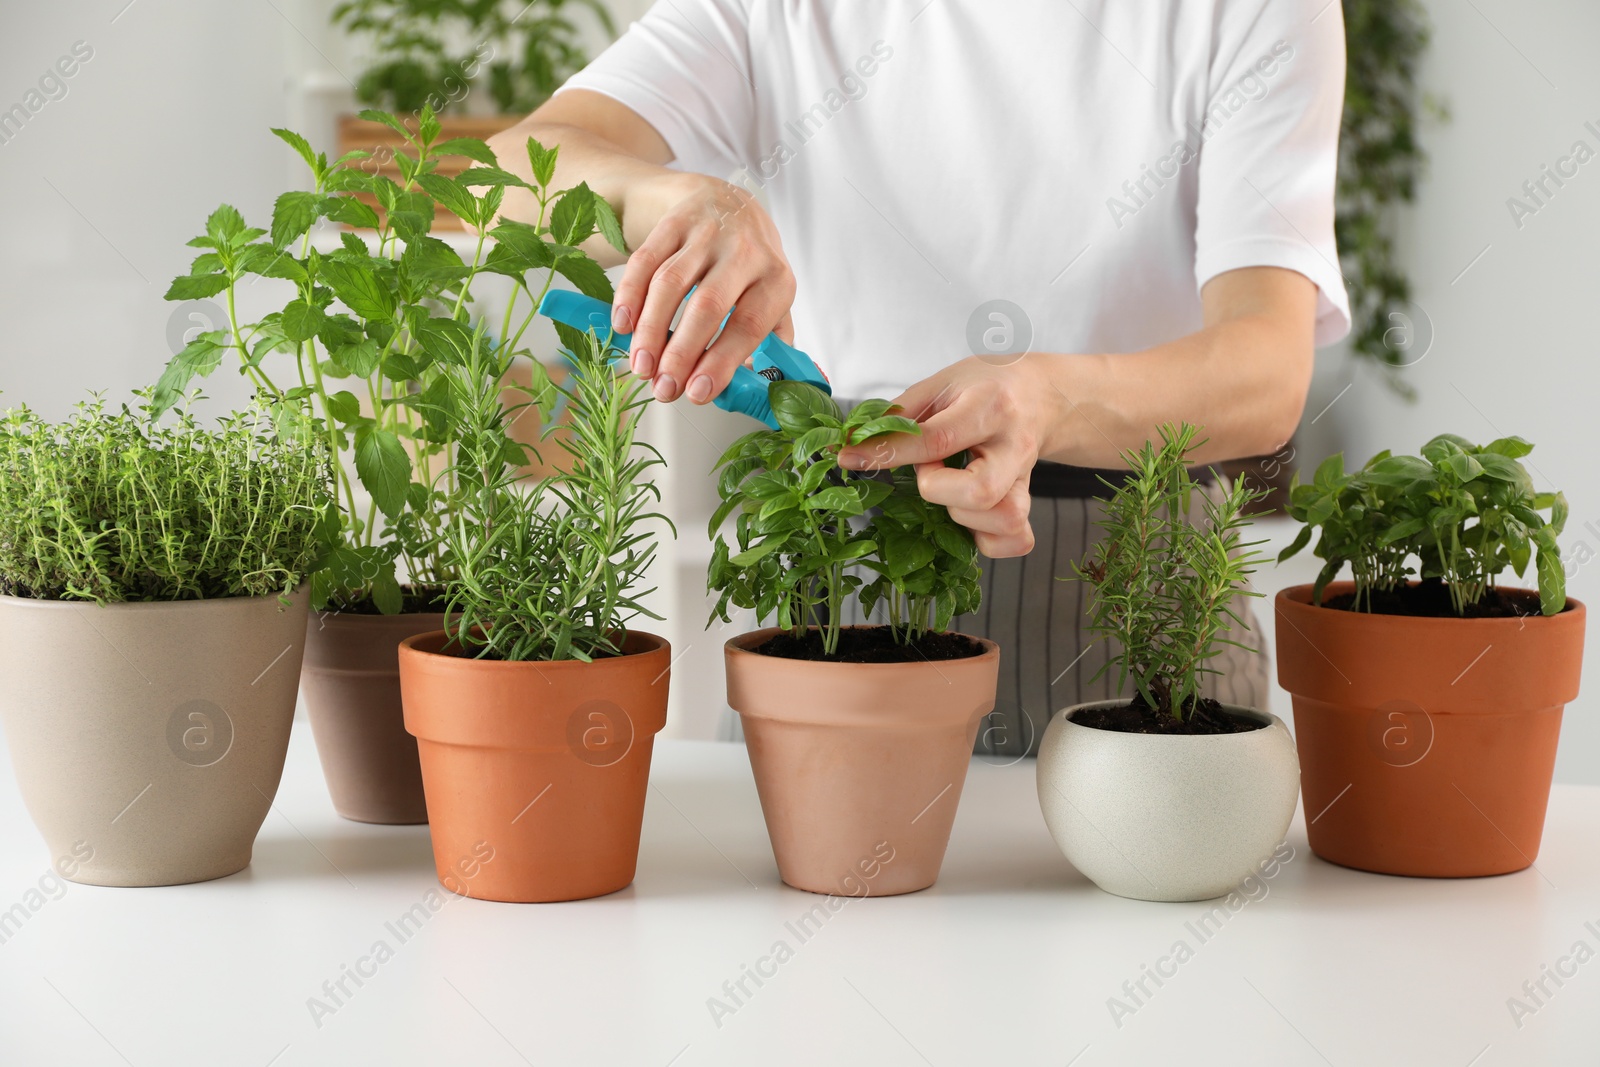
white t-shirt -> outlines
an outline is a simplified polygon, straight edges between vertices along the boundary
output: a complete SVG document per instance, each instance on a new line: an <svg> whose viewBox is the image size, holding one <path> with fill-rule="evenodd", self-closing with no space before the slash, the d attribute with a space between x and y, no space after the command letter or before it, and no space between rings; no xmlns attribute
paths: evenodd
<svg viewBox="0 0 1600 1067"><path fill-rule="evenodd" d="M842 397L890 396L974 352L1128 352L1175 339L1203 325L1199 288L1218 273L1259 264L1296 270L1319 286L1316 343L1330 343L1349 331L1349 311L1334 244L1333 198L1345 59L1340 5L1316 0L662 0L564 88L595 90L627 105L660 132L683 169L729 178L762 192L797 278L796 344L819 362Z"/></svg>

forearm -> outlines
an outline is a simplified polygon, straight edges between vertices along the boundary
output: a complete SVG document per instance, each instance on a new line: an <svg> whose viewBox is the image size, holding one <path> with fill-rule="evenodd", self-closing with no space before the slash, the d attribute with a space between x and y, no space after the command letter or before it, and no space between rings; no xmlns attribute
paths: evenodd
<svg viewBox="0 0 1600 1067"><path fill-rule="evenodd" d="M689 195L696 185L714 181L705 176L677 171L628 151L599 132L572 124L541 120L538 112L488 141L502 168L530 182L534 179L525 144L530 136L546 147L560 146L551 188L564 189L584 182L617 210L629 248L639 247L668 208ZM504 217L531 224L538 220L538 203L531 192L509 188L500 213ZM598 236L585 246L585 251L604 265L613 266L626 260Z"/></svg>
<svg viewBox="0 0 1600 1067"><path fill-rule="evenodd" d="M1179 339L1135 353L1092 355L1035 354L1024 358L1030 372L1040 378L1040 458L1086 467L1121 467L1121 452L1140 448L1164 422L1187 422L1202 426L1208 443L1195 453L1197 460L1212 461L1273 453L1280 449L1299 423L1312 370L1311 336L1286 340L1281 323L1266 317L1245 316L1212 325Z"/></svg>

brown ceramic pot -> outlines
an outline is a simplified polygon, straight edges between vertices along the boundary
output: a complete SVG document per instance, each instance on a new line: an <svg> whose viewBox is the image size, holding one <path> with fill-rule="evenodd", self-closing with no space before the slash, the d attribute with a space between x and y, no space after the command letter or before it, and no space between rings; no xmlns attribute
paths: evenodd
<svg viewBox="0 0 1600 1067"><path fill-rule="evenodd" d="M417 737L439 881L452 891L478 898L515 902L543 902L594 898L626 887L634 878L654 736L665 724L671 657L667 641L635 630L627 635L623 655L584 663L577 661L508 662L473 659L447 653L444 631L410 637L400 644L399 665L406 729Z"/></svg>
<svg viewBox="0 0 1600 1067"><path fill-rule="evenodd" d="M444 627L442 613L411 613L388 616L313 612L309 618L301 687L321 764L335 809L344 819L377 824L414 824L428 822L416 741L404 728L399 681L398 644L405 638Z"/></svg>
<svg viewBox="0 0 1600 1067"><path fill-rule="evenodd" d="M1585 606L1574 600L1560 615L1496 619L1422 618L1336 610L1311 604L1311 585L1282 590L1276 598L1276 644L1280 684L1291 693L1310 846L1320 857L1342 865L1382 873L1435 877L1481 876L1517 871L1532 865L1539 851L1563 708L1578 692L1585 622ZM1325 598L1353 591L1352 583L1330 583Z"/></svg>
<svg viewBox="0 0 1600 1067"><path fill-rule="evenodd" d="M788 885L811 892L858 896L902 894L928 888L938 877L980 721L994 706L1000 648L979 638L985 653L966 659L879 664L858 664L786 659L749 652L780 631L768 628L734 638L725 644L728 701L742 717L747 748L780 875Z"/></svg>

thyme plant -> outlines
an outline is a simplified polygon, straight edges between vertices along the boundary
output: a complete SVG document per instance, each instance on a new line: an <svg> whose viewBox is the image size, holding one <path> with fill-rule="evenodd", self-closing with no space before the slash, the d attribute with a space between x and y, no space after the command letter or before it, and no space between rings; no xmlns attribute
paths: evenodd
<svg viewBox="0 0 1600 1067"><path fill-rule="evenodd" d="M1162 426L1160 447L1148 441L1140 451L1123 454L1133 476L1115 491L1098 523L1104 532L1083 563L1075 565L1075 576L1089 584L1090 630L1115 642L1112 653L1096 678L1113 671L1123 692L1131 686L1147 707L1182 721L1199 702L1204 675L1219 673L1208 664L1227 645L1248 647L1225 636L1230 624L1246 625L1230 605L1235 597L1262 595L1246 588L1246 580L1263 557L1250 549L1261 542L1242 542L1247 506L1264 494L1238 479L1218 499L1200 492L1201 521L1190 518L1197 487L1188 468L1188 456L1201 445L1196 426Z"/></svg>
<svg viewBox="0 0 1600 1067"><path fill-rule="evenodd" d="M498 382L506 367L504 353L478 337L460 371L451 375L452 407L448 417L459 446L456 470L462 501L446 539L449 558L458 575L450 590L447 627L456 643L479 657L506 660L582 660L621 653L628 624L640 615L660 619L641 602L652 590L643 588L658 543L651 522L671 523L654 510L660 494L649 473L664 462L656 450L636 438L638 419L650 396L643 381L615 369L609 342L592 332L574 336L574 373L558 387L569 407L568 434L558 441L573 462L552 478L530 484L520 483L514 468L526 461L521 448L506 436L505 428L520 408L502 404Z"/></svg>
<svg viewBox="0 0 1600 1067"><path fill-rule="evenodd" d="M182 408L164 421L153 416L150 405L112 411L99 398L81 403L62 423L48 423L25 406L0 416L0 420L0 594L29 598L99 602L165 601L288 594L303 582L318 552L318 513L330 487L326 455L315 441L308 445L281 439L260 410L225 416L214 429L204 429Z"/></svg>
<svg viewBox="0 0 1600 1067"><path fill-rule="evenodd" d="M231 355L286 434L320 442L335 464L335 502L324 528L330 544L313 579L313 605L373 606L389 615L406 607L400 577L410 580L415 608L438 597L455 575L442 540L461 502L451 475L455 446L450 425L453 389L474 332L497 351L494 366L509 367L542 298L559 274L587 294L610 302L613 291L602 269L578 247L597 232L623 250L620 224L611 208L584 184L561 190L550 188L558 151L528 139L533 184L499 168L488 145L471 138L441 140L438 119L425 107L414 130L382 111L361 113L400 132L412 149L395 154L402 182L349 166L368 154L356 151L331 162L291 130L272 131L305 159L313 189L283 193L275 203L270 229L250 227L235 208L223 204L207 219L206 232L188 243L203 250L166 293L170 301L226 296L228 328L202 333L170 361L153 394L157 411L175 404L194 377L211 374ZM260 278L280 279L293 287L288 303L253 323L239 320L236 291ZM472 286L487 273L515 282L496 334L474 321ZM457 214L469 229L470 260L428 232L438 206ZM507 186L529 189L540 207L535 225L495 219ZM479 164L454 178L435 173L441 156L466 156ZM313 228L323 221L371 230L369 237L345 230L314 243ZM557 395L533 359L535 398L548 405Z"/></svg>
<svg viewBox="0 0 1600 1067"><path fill-rule="evenodd" d="M921 433L918 425L882 400L863 401L846 416L827 394L804 382L776 382L768 393L779 430L758 430L736 441L717 462L720 504L710 523L714 554L708 570L708 589L720 594L711 618L730 622L729 605L752 609L798 637L811 625L819 625L826 655L838 653L843 605L855 595L867 615L884 603L896 641L910 645L930 631L944 631L954 616L976 609L981 596L975 545L969 532L949 518L944 508L921 500L910 468L896 469L890 482L841 469L836 461L839 449L891 433ZM735 551L719 531L735 511Z"/></svg>
<svg viewBox="0 0 1600 1067"><path fill-rule="evenodd" d="M1503 437L1480 447L1457 435L1441 434L1423 445L1420 456L1396 456L1382 451L1357 471L1345 472L1342 453L1328 458L1318 467L1311 483L1293 485L1288 514L1306 524L1279 560L1295 555L1320 531L1314 555L1326 561L1314 584L1314 601L1320 605L1325 587L1348 564L1355 582L1355 609L1372 611L1374 593L1388 593L1405 586L1412 575L1447 586L1453 611L1459 616L1486 597L1495 577L1509 569L1521 577L1534 557L1542 614L1556 614L1565 608L1565 576L1557 541L1568 516L1567 502L1560 492L1537 492L1521 460L1534 447L1520 437Z"/></svg>

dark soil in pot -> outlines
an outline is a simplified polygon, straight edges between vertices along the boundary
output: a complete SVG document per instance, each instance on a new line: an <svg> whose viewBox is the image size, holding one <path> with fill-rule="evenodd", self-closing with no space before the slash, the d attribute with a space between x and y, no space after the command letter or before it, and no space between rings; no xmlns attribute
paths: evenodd
<svg viewBox="0 0 1600 1067"><path fill-rule="evenodd" d="M1076 725L1113 732L1174 735L1211 735L1249 732L1263 728L1269 724L1229 714L1215 699L1204 698L1188 710L1185 718L1181 721L1166 713L1150 707L1139 697L1127 704L1108 707L1087 707L1072 715L1071 720Z"/></svg>
<svg viewBox="0 0 1600 1067"><path fill-rule="evenodd" d="M1489 589L1478 602L1467 606L1464 614L1458 617L1452 604L1449 587L1440 579L1427 579L1420 582L1385 591L1373 591L1370 597L1370 613L1375 614L1420 617L1442 617L1474 619L1536 616L1541 614L1540 601L1536 591ZM1367 604L1357 609L1354 592L1328 597L1322 606L1336 610L1368 610Z"/></svg>
<svg viewBox="0 0 1600 1067"><path fill-rule="evenodd" d="M824 652L823 635L814 628L798 637L783 631L749 651L780 658L845 663L891 663L953 660L979 656L986 651L985 646L969 637L956 633L927 633L910 644L898 643L889 626L862 626L842 629L837 653L830 656Z"/></svg>
<svg viewBox="0 0 1600 1067"><path fill-rule="evenodd" d="M445 613L449 598L442 589L435 587L413 587L405 584L402 588L402 604L399 614ZM355 615L379 615L383 614L370 597L364 596L358 599L336 603L330 601L329 610Z"/></svg>

